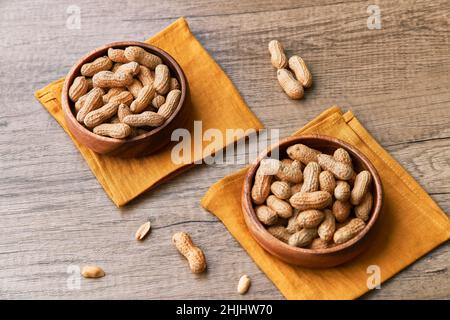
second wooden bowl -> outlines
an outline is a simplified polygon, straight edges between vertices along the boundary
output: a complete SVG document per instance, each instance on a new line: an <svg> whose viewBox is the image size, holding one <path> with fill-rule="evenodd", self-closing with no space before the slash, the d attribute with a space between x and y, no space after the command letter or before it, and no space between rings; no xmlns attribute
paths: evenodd
<svg viewBox="0 0 450 320"><path fill-rule="evenodd" d="M349 261L365 250L370 244L373 233L374 226L378 219L382 205L382 186L380 178L375 168L367 158L359 151L345 142L331 137L320 135L307 135L298 137L291 137L284 140L277 146L261 155L258 161L248 169L243 186L241 203L245 221L251 234L256 241L267 251L278 258L288 263L300 266L312 268L326 268L335 266ZM290 146L298 143L303 144L320 151L324 153L332 154L337 148L343 148L348 151L352 158L354 168L358 172L362 170L368 170L371 174L373 178L372 184L373 202L372 212L365 228L357 236L345 243L330 248L322 249L312 249L293 247L279 240L271 235L257 218L253 205L251 197L251 189L253 185L255 174L260 164L261 160L271 155L274 151L278 151L280 159L287 158L286 149Z"/></svg>
<svg viewBox="0 0 450 320"><path fill-rule="evenodd" d="M79 60L70 71L65 79L64 85L62 91L61 100L65 121L70 132L79 142L96 152L100 154L122 157L135 157L144 156L155 152L169 143L171 139L171 134L175 129L183 127L188 117L189 99L189 89L187 81L183 71L177 62L166 52L161 49L142 42L128 41L116 42L108 44L94 50ZM144 134L133 138L125 139L118 139L97 135L90 131L77 121L73 112L74 105L69 98L68 91L75 78L80 75L81 66L86 63L94 60L99 57L107 55L108 48L124 49L129 46L138 46L143 48L147 51L160 57L169 68L172 76L176 78L180 84L181 90L181 97L177 108L170 118L161 126L154 129Z"/></svg>

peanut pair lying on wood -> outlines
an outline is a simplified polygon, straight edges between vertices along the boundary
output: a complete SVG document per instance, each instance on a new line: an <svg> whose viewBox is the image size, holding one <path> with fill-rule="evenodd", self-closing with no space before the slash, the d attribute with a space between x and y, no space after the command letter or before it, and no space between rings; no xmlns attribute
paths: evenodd
<svg viewBox="0 0 450 320"><path fill-rule="evenodd" d="M278 40L271 40L268 46L271 57L272 64L277 70L277 77L281 86L287 95L292 99L301 99L304 94L304 88L309 88L312 84L312 76L301 56L295 55L287 59L283 46Z"/></svg>
<svg viewBox="0 0 450 320"><path fill-rule="evenodd" d="M96 134L120 139L138 136L164 124L171 116L177 107L181 97L180 84L176 78L172 78L168 66L162 63L161 58L148 52L141 47L131 46L124 49L109 48L107 56L100 57L89 63L84 64L81 68L81 75L75 78L69 90L69 97L75 104L74 109L77 121Z"/></svg>
<svg viewBox="0 0 450 320"><path fill-rule="evenodd" d="M292 246L314 249L327 248L344 243L355 237L365 226L370 217L373 200L371 189L372 178L370 173L366 170L356 173L353 168L351 158L347 151L341 148L336 150L333 155L327 155L301 144L296 144L287 149L288 158L280 161L275 159L263 159L256 173L251 193L252 200L255 206L255 212L258 219L274 237Z"/></svg>

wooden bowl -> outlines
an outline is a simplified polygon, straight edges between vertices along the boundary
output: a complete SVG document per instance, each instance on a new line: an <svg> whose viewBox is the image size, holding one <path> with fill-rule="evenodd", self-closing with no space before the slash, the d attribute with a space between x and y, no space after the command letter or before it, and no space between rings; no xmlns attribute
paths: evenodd
<svg viewBox="0 0 450 320"><path fill-rule="evenodd" d="M380 178L375 168L365 156L358 150L346 143L335 138L319 135L307 135L298 137L291 137L281 141L279 145L266 152L261 155L255 164L248 169L245 179L242 192L242 208L245 220L249 230L255 240L267 251L278 258L288 263L309 268L326 268L336 266L352 259L365 250L371 242L371 238L373 234L373 228L379 216L382 205L382 186ZM352 158L354 169L358 172L362 170L368 170L373 177L372 181L373 205L371 214L365 228L355 237L347 242L330 248L322 249L310 249L293 247L279 240L270 234L258 219L255 212L251 198L251 189L254 181L254 177L262 159L268 156L278 149L279 153L280 159L287 158L286 149L290 146L299 143L303 144L320 151L324 153L332 154L337 148L343 148L348 151Z"/></svg>
<svg viewBox="0 0 450 320"><path fill-rule="evenodd" d="M188 83L184 74L178 63L166 52L158 48L142 42L125 41L123 42L116 42L105 45L92 51L78 61L70 71L65 79L61 97L62 107L66 124L72 135L81 143L96 152L100 154L122 157L133 157L144 156L155 152L170 142L172 132L176 129L182 127L187 119L189 103L189 92ZM143 48L147 51L160 57L164 63L169 67L172 77L176 78L180 84L181 90L181 97L178 106L173 114L163 125L152 130L142 135L127 139L119 139L101 136L95 134L86 128L76 120L74 113L74 104L69 98L68 91L75 78L80 75L81 66L86 63L94 60L99 57L106 55L109 48L123 49L129 46L138 46Z"/></svg>

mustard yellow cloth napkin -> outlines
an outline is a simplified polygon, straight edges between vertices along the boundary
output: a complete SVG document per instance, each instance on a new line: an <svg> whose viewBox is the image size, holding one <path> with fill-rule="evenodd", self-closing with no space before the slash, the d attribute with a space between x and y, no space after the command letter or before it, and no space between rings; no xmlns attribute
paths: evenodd
<svg viewBox="0 0 450 320"><path fill-rule="evenodd" d="M303 268L290 265L279 260L261 248L251 236L245 224L241 209L240 195L246 169L241 170L219 181L210 188L202 200L202 206L220 219L262 270L273 282L287 299L354 299L367 292L368 266L375 265L380 268L382 281L386 280L440 244L450 238L450 222L446 215L420 186L373 138L350 111L342 114L339 108L333 106L293 135L316 133L336 137L354 146L364 153L374 165L381 177L384 191L384 203L379 222L376 226L374 241L368 250L354 260L341 266L319 270Z"/></svg>
<svg viewBox="0 0 450 320"><path fill-rule="evenodd" d="M161 48L174 57L183 69L189 83L191 97L190 118L187 126L192 131L194 119L202 121L203 131L213 127L225 134L225 129L260 129L264 127L247 106L233 84L220 67L211 57L191 32L185 18L180 18L156 35L150 38L146 42ZM191 164L175 164L171 159L171 145L155 154L144 158L123 159L99 155L82 145L68 132L64 120L60 100L61 92L64 79L60 79L35 92L35 96L71 137L92 171L111 199L119 207L124 205L135 197L159 183L190 167ZM191 155L192 163L210 155L207 151ZM231 143L243 137L236 137ZM203 148L209 143L203 141ZM224 148L225 143L220 142Z"/></svg>

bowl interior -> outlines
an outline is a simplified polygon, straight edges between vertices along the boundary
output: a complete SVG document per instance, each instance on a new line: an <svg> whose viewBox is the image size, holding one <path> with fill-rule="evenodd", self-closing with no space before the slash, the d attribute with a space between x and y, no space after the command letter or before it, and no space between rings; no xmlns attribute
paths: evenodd
<svg viewBox="0 0 450 320"><path fill-rule="evenodd" d="M64 112L70 117L72 122L80 129L85 131L85 133L99 140L113 142L124 142L141 140L162 130L170 123L172 119L176 117L183 105L186 98L187 82L185 75L178 63L166 52L159 48L142 42L130 41L124 41L122 42L116 42L105 45L94 50L82 57L73 67L70 71L65 81L62 93L62 103ZM101 136L95 134L86 128L76 120L74 112L74 103L68 98L68 90L76 77L81 75L80 71L83 64L91 62L97 58L107 55L108 48L120 49L124 49L129 46L138 46L143 48L147 51L158 56L162 59L163 63L167 65L171 73L171 77L175 77L178 81L180 85L181 95L180 100L176 109L168 120L162 125L151 130L144 134L124 140ZM66 106L68 110L64 110Z"/></svg>
<svg viewBox="0 0 450 320"><path fill-rule="evenodd" d="M283 250L292 254L299 253L304 253L325 254L338 252L353 245L365 236L372 227L377 219L381 208L382 198L382 190L380 178L375 168L365 156L358 150L344 142L335 138L321 135L307 135L309 136L291 137L281 141L279 145L262 154L257 161L249 170L247 174L244 189L244 194L247 205L250 221L258 234L266 238L271 238L271 241L275 241ZM322 249L313 249L293 247L272 236L258 219L256 215L249 190L253 184L256 171L259 167L261 160L265 158L273 158L280 159L289 158L285 150L290 146L299 143L303 144L327 154L332 154L337 148L344 148L351 156L354 168L357 173L363 170L368 170L372 176L371 189L374 199L371 214L365 228L356 236L345 243L328 248Z"/></svg>

